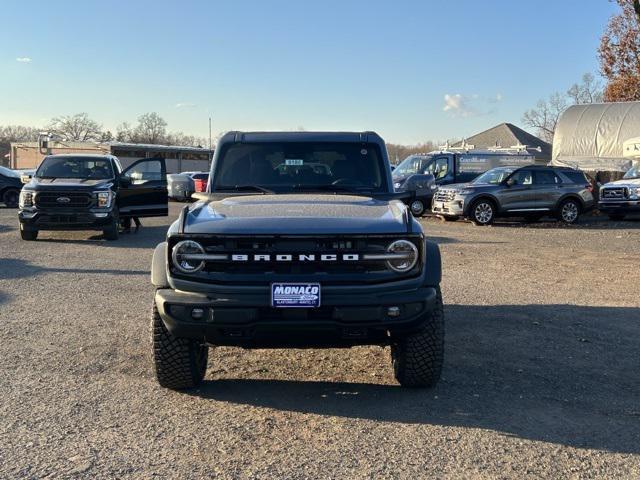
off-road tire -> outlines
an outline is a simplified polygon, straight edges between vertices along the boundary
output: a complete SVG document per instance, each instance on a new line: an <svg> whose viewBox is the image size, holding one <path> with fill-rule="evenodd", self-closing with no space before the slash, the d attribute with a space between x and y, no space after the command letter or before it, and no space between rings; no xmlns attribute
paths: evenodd
<svg viewBox="0 0 640 480"><path fill-rule="evenodd" d="M159 314L154 300L152 312L151 329L153 352L153 360L155 376L159 384L163 387L175 390L187 389L197 387L202 381L206 372L208 357L208 347L194 340L174 337L166 328Z"/></svg>
<svg viewBox="0 0 640 480"><path fill-rule="evenodd" d="M21 238L22 240L31 241L35 241L37 238L38 234L38 230L26 228L21 224L20 227L20 232Z"/></svg>
<svg viewBox="0 0 640 480"><path fill-rule="evenodd" d="M107 228L103 230L103 235L105 239L109 241L113 241L118 240L119 236L119 228L118 224L115 222Z"/></svg>
<svg viewBox="0 0 640 480"><path fill-rule="evenodd" d="M561 202L557 210L556 215L559 220L564 223L568 225L576 223L580 215L581 211L581 206L578 200L570 198Z"/></svg>
<svg viewBox="0 0 640 480"><path fill-rule="evenodd" d="M423 216L425 212L426 208L425 203L421 200L413 200L410 204L409 208L414 217L418 218Z"/></svg>
<svg viewBox="0 0 640 480"><path fill-rule="evenodd" d="M610 220L615 221L623 221L625 217L625 215L623 214L609 214L608 216Z"/></svg>
<svg viewBox="0 0 640 480"><path fill-rule="evenodd" d="M484 226L491 225L495 219L496 215L496 207L494 203L490 200L482 198L474 202L471 207L469 211L469 218L474 225L479 226ZM489 207L490 211L490 215L486 219L482 217L478 210L480 208L484 209ZM483 207L484 204L487 207Z"/></svg>
<svg viewBox="0 0 640 480"><path fill-rule="evenodd" d="M444 356L444 318L443 303L440 289L438 286L436 304L434 310L427 315L431 317L422 331L399 339L390 346L395 378L403 387L432 387L440 380Z"/></svg>
<svg viewBox="0 0 640 480"><path fill-rule="evenodd" d="M5 207L14 208L18 207L19 199L19 190L10 188L3 193L2 198L2 202L7 206Z"/></svg>

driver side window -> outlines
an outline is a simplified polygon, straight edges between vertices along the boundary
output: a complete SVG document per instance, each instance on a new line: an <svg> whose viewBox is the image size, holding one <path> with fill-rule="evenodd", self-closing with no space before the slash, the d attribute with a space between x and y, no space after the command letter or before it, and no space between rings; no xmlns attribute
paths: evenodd
<svg viewBox="0 0 640 480"><path fill-rule="evenodd" d="M520 185L531 185L533 182L533 178L532 171L528 170L521 170L513 175L512 179L515 180L515 184Z"/></svg>
<svg viewBox="0 0 640 480"><path fill-rule="evenodd" d="M124 174L124 176L130 179L132 185L142 185L150 182L162 180L162 162L159 160L148 160L140 163L127 170Z"/></svg>
<svg viewBox="0 0 640 480"><path fill-rule="evenodd" d="M434 160L430 161L424 169L422 173L425 174L433 174L436 180L443 178L447 175L449 168L449 162L447 157L441 157Z"/></svg>

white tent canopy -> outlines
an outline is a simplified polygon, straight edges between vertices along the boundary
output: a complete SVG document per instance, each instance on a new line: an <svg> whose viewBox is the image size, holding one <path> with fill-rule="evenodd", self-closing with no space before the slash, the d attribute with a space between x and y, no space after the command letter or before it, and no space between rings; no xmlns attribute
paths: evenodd
<svg viewBox="0 0 640 480"><path fill-rule="evenodd" d="M634 158L624 151L625 142L640 136L640 102L621 102L597 104L578 105L568 108L559 119L554 136L552 158L551 164L556 165L570 166L584 170L597 171L613 171L626 172L631 166Z"/></svg>

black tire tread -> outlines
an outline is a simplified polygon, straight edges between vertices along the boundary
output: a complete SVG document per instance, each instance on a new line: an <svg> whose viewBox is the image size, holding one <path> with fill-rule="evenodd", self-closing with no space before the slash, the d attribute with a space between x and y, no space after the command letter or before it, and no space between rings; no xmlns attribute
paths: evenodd
<svg viewBox="0 0 640 480"><path fill-rule="evenodd" d="M18 189L10 188L9 188L3 192L2 197L2 201L7 207L12 208L18 207L18 199L19 193L20 193ZM10 199L8 198L11 193L16 194L15 201L7 201Z"/></svg>
<svg viewBox="0 0 640 480"><path fill-rule="evenodd" d="M20 231L21 239L27 241L34 241L37 239L38 235L38 230L28 229L21 226Z"/></svg>
<svg viewBox="0 0 640 480"><path fill-rule="evenodd" d="M175 390L187 389L197 387L202 381L205 375L208 357L208 347L201 345L194 340L174 337L166 328L158 312L157 307L154 300L152 312L151 333L153 348L153 355L154 373L159 384L163 387Z"/></svg>
<svg viewBox="0 0 640 480"><path fill-rule="evenodd" d="M437 294L436 307L430 314L431 318L424 330L400 339L392 345L392 356L395 378L403 387L432 387L440 380L444 357L444 311L441 290L437 286Z"/></svg>

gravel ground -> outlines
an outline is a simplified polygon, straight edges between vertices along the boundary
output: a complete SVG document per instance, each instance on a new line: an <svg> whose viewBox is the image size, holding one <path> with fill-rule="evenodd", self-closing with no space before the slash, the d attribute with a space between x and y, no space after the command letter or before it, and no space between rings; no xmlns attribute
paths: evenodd
<svg viewBox="0 0 640 480"><path fill-rule="evenodd" d="M426 231L442 246L444 267L443 287L447 327L446 359L442 382L432 391L402 390L393 381L388 350L376 347L345 350L241 350L221 347L211 353L206 381L200 390L182 394L158 388L151 374L148 322L153 291L148 279L152 247L164 237L169 219L146 220L141 231L109 243L93 232L44 232L38 242L20 242L15 210L1 208L0 219L0 478L147 478L151 477L288 478L640 478L640 268L640 221L610 222L595 217L571 228L545 222L526 226L513 222L486 228L423 219ZM181 205L172 205L172 219Z"/></svg>

